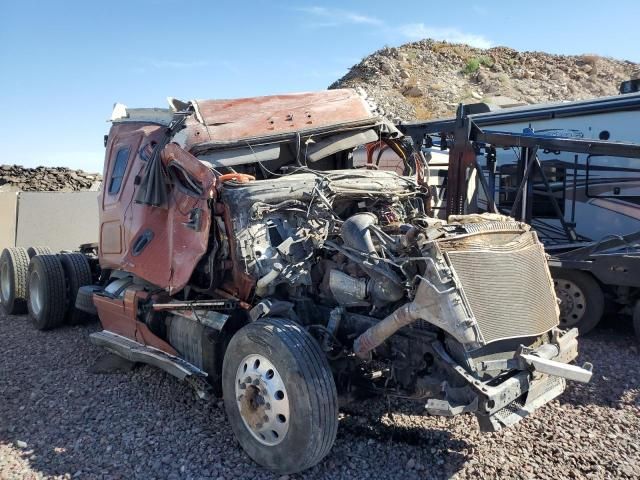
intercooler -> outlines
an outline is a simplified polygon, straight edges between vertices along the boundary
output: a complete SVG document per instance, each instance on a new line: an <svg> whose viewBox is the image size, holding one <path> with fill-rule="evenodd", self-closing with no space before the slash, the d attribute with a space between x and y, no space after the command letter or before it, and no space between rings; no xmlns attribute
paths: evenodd
<svg viewBox="0 0 640 480"><path fill-rule="evenodd" d="M510 338L536 336L548 331L558 324L557 306L552 281L547 267L544 249L533 231L519 231L507 232L486 231L461 238L441 241L439 247L459 280L470 308L477 321L485 343Z"/></svg>

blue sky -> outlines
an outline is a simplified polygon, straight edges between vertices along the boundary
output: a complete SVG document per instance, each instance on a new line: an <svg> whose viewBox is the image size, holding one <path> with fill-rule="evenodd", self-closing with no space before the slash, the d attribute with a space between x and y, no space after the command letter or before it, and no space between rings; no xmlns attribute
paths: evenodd
<svg viewBox="0 0 640 480"><path fill-rule="evenodd" d="M106 121L116 100L131 106L166 106L166 96L181 98L225 98L324 89L366 55L386 45L393 46L427 37L485 47L503 45L520 50L535 50L568 54L593 53L640 62L639 0L619 0L609 3L598 0L539 2L503 1L478 1L434 2L406 0L402 2L376 1L309 2L184 0L60 1L5 0L0 5L0 97L3 107L0 123L3 156L0 163L63 166L101 172L103 155L102 137L109 130Z"/></svg>

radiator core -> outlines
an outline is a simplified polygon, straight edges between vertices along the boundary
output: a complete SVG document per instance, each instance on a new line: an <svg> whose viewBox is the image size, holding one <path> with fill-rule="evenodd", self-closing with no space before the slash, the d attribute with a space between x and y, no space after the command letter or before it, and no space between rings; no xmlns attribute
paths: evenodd
<svg viewBox="0 0 640 480"><path fill-rule="evenodd" d="M553 285L548 269L543 245L539 242L535 233L530 231L522 233L484 233L449 242L441 242L440 247L459 280L470 308L477 321L485 343L510 338L536 336L544 333L558 325L558 310Z"/></svg>

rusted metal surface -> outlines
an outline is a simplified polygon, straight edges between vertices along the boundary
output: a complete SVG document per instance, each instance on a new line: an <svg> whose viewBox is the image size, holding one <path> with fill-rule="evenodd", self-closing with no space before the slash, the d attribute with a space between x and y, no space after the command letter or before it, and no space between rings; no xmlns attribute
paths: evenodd
<svg viewBox="0 0 640 480"><path fill-rule="evenodd" d="M215 177L212 171L176 144L168 144L161 153L163 163L166 169L176 165L202 185L202 194L195 194L175 185L169 193L167 208L144 205L134 201L137 185L133 178L142 174L147 163L138 153L160 137L160 127L144 127L134 124L123 124L113 126L110 136L105 164L106 184L101 193L100 226L100 263L103 268L123 269L167 290L171 293L181 290L187 283L197 263L207 249L211 218L208 200L215 196ZM108 193L113 166L118 151L125 146L130 149L130 157L120 191L116 195ZM136 241L147 232L152 232L153 238L141 252L136 254L133 250ZM196 211L200 211L199 227L195 229L189 226Z"/></svg>
<svg viewBox="0 0 640 480"><path fill-rule="evenodd" d="M163 351L171 355L178 355L174 348L166 342L155 335L149 330L148 326L138 320L138 306L139 302L148 298L148 293L142 290L138 287L130 287L124 293L123 298L111 298L100 295L94 295L93 299L104 330L111 332L136 341L144 345L153 347Z"/></svg>
<svg viewBox="0 0 640 480"><path fill-rule="evenodd" d="M119 335L133 339L135 338L135 329L136 307L132 301L125 302L125 298L115 299L100 295L94 295L93 300L99 315L103 328Z"/></svg>
<svg viewBox="0 0 640 480"><path fill-rule="evenodd" d="M193 100L196 111L196 118L200 124L193 123L189 125L187 149L197 143L208 141L218 143L223 143L245 138L257 138L276 134L291 133L334 125L363 121L373 118L365 102L355 91L348 89L281 95L225 100Z"/></svg>
<svg viewBox="0 0 640 480"><path fill-rule="evenodd" d="M222 289L234 296L244 301L248 301L256 282L255 278L248 274L243 267L242 263L238 257L235 249L230 249L231 271L231 280L226 282L222 285ZM230 205L224 204L223 220L229 237L229 242L233 244L236 240L233 227Z"/></svg>

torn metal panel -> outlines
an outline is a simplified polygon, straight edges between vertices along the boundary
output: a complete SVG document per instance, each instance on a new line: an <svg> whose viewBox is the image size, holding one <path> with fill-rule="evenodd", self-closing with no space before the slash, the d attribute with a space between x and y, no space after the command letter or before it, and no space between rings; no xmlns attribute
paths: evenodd
<svg viewBox="0 0 640 480"><path fill-rule="evenodd" d="M410 140L369 112L364 102L353 90L333 91L226 100L173 101L170 128L137 122L114 122L107 147L105 180L122 186L101 191L101 266L115 271L94 299L105 329L177 357L208 373L207 381L220 381L227 347L252 321L270 322L271 331L285 321L318 344L342 392L357 388L424 402L431 413L448 415L474 413L493 430L514 422L564 390L564 378L587 380L586 369L566 365L578 354L575 336L558 332L558 307L541 243L527 225L502 215L457 215L445 220L432 217L432 195L426 184L425 159ZM393 153L393 169L380 162L385 150ZM114 168L119 158L128 160L124 171ZM366 155L366 162L358 162L356 151Z"/></svg>

